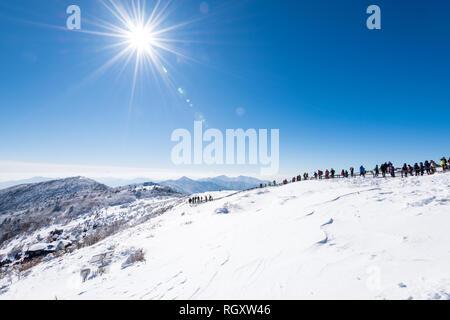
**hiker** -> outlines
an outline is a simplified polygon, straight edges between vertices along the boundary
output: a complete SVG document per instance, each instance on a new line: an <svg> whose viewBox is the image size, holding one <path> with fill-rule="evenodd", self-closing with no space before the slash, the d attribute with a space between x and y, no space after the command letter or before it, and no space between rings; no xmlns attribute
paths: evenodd
<svg viewBox="0 0 450 320"><path fill-rule="evenodd" d="M408 175L408 167L406 163L405 162L401 170L401 174L402 178L405 177L409 176Z"/></svg>
<svg viewBox="0 0 450 320"><path fill-rule="evenodd" d="M350 169L351 177L354 177L354 169L352 166Z"/></svg>
<svg viewBox="0 0 450 320"><path fill-rule="evenodd" d="M384 177L385 179L387 171L388 167L387 169L387 164L385 163L381 165L381 167L382 177Z"/></svg>
<svg viewBox="0 0 450 320"><path fill-rule="evenodd" d="M328 169L327 169L325 173L325 179L329 179L329 175L330 173Z"/></svg>
<svg viewBox="0 0 450 320"><path fill-rule="evenodd" d="M424 166L425 166L425 170L428 176L429 175L431 174L431 166L429 162L427 161L429 160L426 160Z"/></svg>
<svg viewBox="0 0 450 320"><path fill-rule="evenodd" d="M345 178L343 177L345 177L345 173L344 168L341 172L341 177Z"/></svg>
<svg viewBox="0 0 450 320"><path fill-rule="evenodd" d="M345 171L345 177L348 178L349 177L349 173L346 169Z"/></svg>
<svg viewBox="0 0 450 320"><path fill-rule="evenodd" d="M418 163L415 163L414 166L415 176L418 176L419 175L419 171L420 169Z"/></svg>
<svg viewBox="0 0 450 320"><path fill-rule="evenodd" d="M213 201L213 198L210 194L209 199L211 201Z"/></svg>
<svg viewBox="0 0 450 320"><path fill-rule="evenodd" d="M374 177L378 177L379 175L379 168L378 163L374 169Z"/></svg>
<svg viewBox="0 0 450 320"><path fill-rule="evenodd" d="M389 162L389 171L391 175L391 177L395 177L395 168L393 164Z"/></svg>
<svg viewBox="0 0 450 320"><path fill-rule="evenodd" d="M433 175L436 171L437 169L437 164L434 160L430 160L430 163Z"/></svg>
<svg viewBox="0 0 450 320"><path fill-rule="evenodd" d="M322 179L323 172L320 170L318 172L319 179Z"/></svg>
<svg viewBox="0 0 450 320"><path fill-rule="evenodd" d="M314 172L314 177L317 181L318 175L318 173L316 172Z"/></svg>
<svg viewBox="0 0 450 320"><path fill-rule="evenodd" d="M447 160L444 156L441 160L441 166L443 170L444 173L447 169Z"/></svg>
<svg viewBox="0 0 450 320"><path fill-rule="evenodd" d="M309 174L308 173L304 173L304 180L308 180L309 178Z"/></svg>
<svg viewBox="0 0 450 320"><path fill-rule="evenodd" d="M408 165L408 172L410 176L413 176L413 172L414 170L412 166L410 165Z"/></svg>
<svg viewBox="0 0 450 320"><path fill-rule="evenodd" d="M331 178L333 178L334 180L335 174L335 170L332 168L330 172L331 174Z"/></svg>
<svg viewBox="0 0 450 320"><path fill-rule="evenodd" d="M419 168L420 166L420 172L421 176L423 176L425 171L425 168L423 162L420 162Z"/></svg>
<svg viewBox="0 0 450 320"><path fill-rule="evenodd" d="M361 164L360 169L360 176L361 176L365 177L366 171L365 169Z"/></svg>

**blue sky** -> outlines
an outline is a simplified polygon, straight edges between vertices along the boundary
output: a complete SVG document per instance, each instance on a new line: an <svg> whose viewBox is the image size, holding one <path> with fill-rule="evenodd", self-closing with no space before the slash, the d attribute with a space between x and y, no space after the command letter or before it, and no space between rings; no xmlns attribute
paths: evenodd
<svg viewBox="0 0 450 320"><path fill-rule="evenodd" d="M196 21L173 32L173 36L184 41L176 44L177 50L193 60L164 53L173 87L165 87L160 80L144 73L138 79L133 101L129 103L134 68L120 61L102 74L90 76L118 51L107 47L115 42L108 37L65 30L67 6L74 3L82 8L82 30L95 30L95 19L117 22L98 0L17 0L0 2L0 162L7 163L12 171L15 163L39 163L51 165L136 168L150 168L178 175L208 173L257 175L260 169L252 166L174 166L169 157L174 144L170 139L172 131L178 128L192 129L194 119L205 119L205 126L222 130L238 128L280 128L280 175L333 167L337 170L363 164L368 167L389 160L399 164L450 156L450 96L450 27L447 16L450 6L449 1L277 1L173 0L167 26L190 20ZM365 9L372 4L380 6L382 13L382 30L367 30ZM39 169L21 174L21 166L16 168L17 177L40 175ZM1 171L3 181L14 177ZM193 108L186 103L187 98L193 102ZM176 91L183 87L184 96ZM238 115L237 108L246 112Z"/></svg>

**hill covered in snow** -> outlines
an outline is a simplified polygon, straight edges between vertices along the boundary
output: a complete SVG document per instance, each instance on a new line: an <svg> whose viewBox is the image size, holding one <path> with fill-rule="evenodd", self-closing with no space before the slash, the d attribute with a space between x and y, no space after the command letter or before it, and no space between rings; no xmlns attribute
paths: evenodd
<svg viewBox="0 0 450 320"><path fill-rule="evenodd" d="M166 208L164 212L138 224L133 224L93 244L59 255L52 253L31 268L14 273L4 274L0 281L0 299L155 299L450 299L450 232L450 174L437 174L432 176L385 179L362 178L319 181L306 181L225 195L212 202L189 206L185 198L166 198L159 208ZM143 200L136 200L125 207L104 208L96 221L127 214L138 203L144 207Z"/></svg>
<svg viewBox="0 0 450 320"><path fill-rule="evenodd" d="M132 186L113 188L108 187L93 180L81 177L70 178L16 186L0 190L0 251L11 244L7 243L12 239L22 240L37 233L46 228L55 228L72 224L90 221L93 226L107 225L114 220L124 221L124 217L117 216L112 219L101 221L99 218L104 211L113 208L121 208L126 211L132 211L130 207L141 201L147 200L151 202L163 199L177 199L181 197L180 193L167 187L154 185ZM14 256L21 250L13 249ZM9 253L9 261L13 258Z"/></svg>

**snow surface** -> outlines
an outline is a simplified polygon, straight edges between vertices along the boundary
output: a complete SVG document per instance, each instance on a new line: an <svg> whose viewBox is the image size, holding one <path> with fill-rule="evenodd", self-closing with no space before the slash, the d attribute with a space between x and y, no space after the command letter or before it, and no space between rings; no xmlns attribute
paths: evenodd
<svg viewBox="0 0 450 320"><path fill-rule="evenodd" d="M180 204L158 217L114 235L95 245L43 262L24 275L0 279L0 299L340 299L450 299L450 174L438 174L433 176L386 179L361 178L320 181L307 181L231 194L221 199L197 205ZM145 262L128 263L141 247L145 253ZM88 269L92 271L83 283L80 271ZM92 272L99 266L99 260L104 271L99 273Z"/></svg>

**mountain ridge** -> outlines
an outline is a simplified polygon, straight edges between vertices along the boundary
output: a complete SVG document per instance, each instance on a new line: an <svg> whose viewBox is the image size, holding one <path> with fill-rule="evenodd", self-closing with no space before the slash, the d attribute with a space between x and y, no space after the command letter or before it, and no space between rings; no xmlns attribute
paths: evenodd
<svg viewBox="0 0 450 320"><path fill-rule="evenodd" d="M111 188L144 185L158 185L171 187L182 193L188 194L227 190L243 190L257 187L261 184L268 184L268 181L261 180L256 178L241 175L237 177L229 177L225 175L219 175L221 176L195 179L184 176L178 179L172 179L161 181L152 181L151 179L139 178L127 180L123 179L101 178L86 178ZM14 187L39 183L62 180L74 178L56 178L36 177L23 180L0 182L0 191Z"/></svg>

